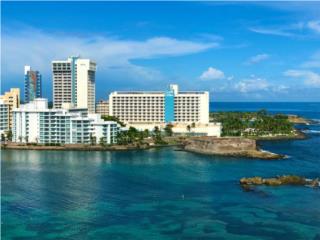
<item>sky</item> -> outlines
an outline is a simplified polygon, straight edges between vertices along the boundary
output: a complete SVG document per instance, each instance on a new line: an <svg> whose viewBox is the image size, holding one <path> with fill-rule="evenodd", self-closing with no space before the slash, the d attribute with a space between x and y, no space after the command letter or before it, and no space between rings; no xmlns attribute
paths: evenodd
<svg viewBox="0 0 320 240"><path fill-rule="evenodd" d="M181 90L209 90L211 101L294 101L320 101L320 2L97 2L5 2L1 1L1 93L12 87L20 87L23 93L24 77L24 65L30 65L32 69L41 71L43 86L43 96L52 100L52 85L51 60L63 60L76 55L94 60L97 64L96 81L96 99L107 99L109 92L127 90L165 90L171 82L179 85Z"/></svg>

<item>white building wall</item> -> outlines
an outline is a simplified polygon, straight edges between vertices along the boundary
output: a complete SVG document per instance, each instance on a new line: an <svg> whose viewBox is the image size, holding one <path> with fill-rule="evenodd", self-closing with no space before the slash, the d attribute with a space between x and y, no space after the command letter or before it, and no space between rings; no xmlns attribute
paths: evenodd
<svg viewBox="0 0 320 240"><path fill-rule="evenodd" d="M90 144L90 133L97 137L97 143L102 136L108 144L114 143L115 139L111 136L115 136L118 130L116 122L102 120L100 114L87 114L86 110L80 109L72 109L68 110L56 109L47 109L47 99L36 99L36 100L24 105L14 111L13 142L26 142L43 143L63 143L67 144L74 143Z"/></svg>
<svg viewBox="0 0 320 240"><path fill-rule="evenodd" d="M77 67L77 107L80 108L88 108L89 113L94 113L95 111L95 77L94 77L96 69L96 64L88 59L79 59L76 61Z"/></svg>
<svg viewBox="0 0 320 240"><path fill-rule="evenodd" d="M140 123L148 123L159 124L165 122L165 92L112 92L109 96L109 114L117 117L122 121L129 124ZM200 123L204 124L209 123L209 92L178 92L179 89L177 85L170 85L170 89L175 93L174 99L175 105L175 122L180 123Z"/></svg>

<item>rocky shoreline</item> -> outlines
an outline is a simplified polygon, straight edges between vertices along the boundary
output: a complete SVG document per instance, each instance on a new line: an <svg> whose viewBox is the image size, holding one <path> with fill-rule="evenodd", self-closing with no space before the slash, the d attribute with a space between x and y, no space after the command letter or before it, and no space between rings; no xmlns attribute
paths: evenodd
<svg viewBox="0 0 320 240"><path fill-rule="evenodd" d="M249 188L250 186L257 185L275 186L286 185L306 186L315 188L319 188L320 186L320 182L319 178L312 179L308 179L304 177L293 175L282 175L284 176L280 176L269 178L264 178L256 176L257 177L241 178L240 181L240 185L245 188Z"/></svg>
<svg viewBox="0 0 320 240"><path fill-rule="evenodd" d="M269 160L274 159L280 159L285 158L285 155L278 154L267 151L262 150L259 148L257 146L256 140L247 138L239 137L224 137L220 138L208 137L199 137L197 138L193 138L187 139L184 145L184 150L195 153L209 155L215 155L226 156L241 157L256 158Z"/></svg>

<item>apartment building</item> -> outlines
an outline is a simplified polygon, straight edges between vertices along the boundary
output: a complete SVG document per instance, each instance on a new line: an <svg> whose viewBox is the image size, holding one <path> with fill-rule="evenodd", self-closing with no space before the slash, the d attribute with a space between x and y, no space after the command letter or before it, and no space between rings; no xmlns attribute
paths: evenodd
<svg viewBox="0 0 320 240"><path fill-rule="evenodd" d="M116 92L112 92L109 96L109 111L110 115L118 117L122 121L128 123L148 123L152 124L167 123L200 123L205 124L209 123L209 93L204 91L203 92L191 91L179 91L178 85L171 84L168 91L148 91Z"/></svg>
<svg viewBox="0 0 320 240"><path fill-rule="evenodd" d="M20 89L18 88L11 88L9 92L5 92L4 94L0 96L0 98L2 101L2 108L8 108L8 114L6 115L8 124L9 129L13 128L12 127L13 112L12 114L13 109L18 108L20 105ZM3 117L4 116L0 117L3 118Z"/></svg>
<svg viewBox="0 0 320 240"><path fill-rule="evenodd" d="M4 102L1 98L0 100L0 134L4 134L10 129L9 125L9 121L10 105L5 103Z"/></svg>
<svg viewBox="0 0 320 240"><path fill-rule="evenodd" d="M88 59L84 59L77 57L70 57L66 60L52 61L53 87L53 108L61 108L63 103L69 103L73 105L78 108L87 108L90 113L95 113L95 81L96 63Z"/></svg>
<svg viewBox="0 0 320 240"><path fill-rule="evenodd" d="M115 143L117 134L120 128L116 122L110 121L103 121L100 115L96 114L89 114L87 108L59 109L48 109L48 103L47 99L40 98L23 105L20 108L13 111L13 142L30 142L43 144L48 143L74 144L81 143L81 144L98 143L103 140L104 143L109 144Z"/></svg>
<svg viewBox="0 0 320 240"><path fill-rule="evenodd" d="M32 70L30 66L25 66L24 69L24 99L25 103L27 103L34 100L36 98L41 98L42 96L42 83L41 74L37 71Z"/></svg>
<svg viewBox="0 0 320 240"><path fill-rule="evenodd" d="M109 102L105 100L100 100L100 101L96 103L96 112L97 114L101 114L103 116L108 116L109 114Z"/></svg>

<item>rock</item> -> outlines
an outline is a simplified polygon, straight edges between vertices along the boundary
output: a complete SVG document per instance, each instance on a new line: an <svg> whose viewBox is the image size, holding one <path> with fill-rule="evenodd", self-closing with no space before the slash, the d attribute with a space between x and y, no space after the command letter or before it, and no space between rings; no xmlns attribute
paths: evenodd
<svg viewBox="0 0 320 240"><path fill-rule="evenodd" d="M316 188L320 187L320 182L318 178L314 179L307 179L304 177L293 175L282 175L284 176L279 176L272 178L263 178L256 176L257 177L246 178L242 178L240 179L240 183L242 187L245 187L245 190L249 190L249 185L265 185L270 186L289 185L293 185L308 186Z"/></svg>
<svg viewBox="0 0 320 240"><path fill-rule="evenodd" d="M266 178L268 179L263 179L263 183L266 185L273 186L277 186L282 184L282 182L277 178Z"/></svg>
<svg viewBox="0 0 320 240"><path fill-rule="evenodd" d="M240 184L247 185L259 185L263 184L263 179L260 177L253 177L251 178L241 178L240 180Z"/></svg>
<svg viewBox="0 0 320 240"><path fill-rule="evenodd" d="M320 182L318 178L317 178L313 180L306 185L312 187L314 188L316 188L320 187Z"/></svg>
<svg viewBox="0 0 320 240"><path fill-rule="evenodd" d="M299 185L305 185L307 183L305 178L303 177L292 175L286 175L278 177L279 181L280 180L282 184Z"/></svg>

